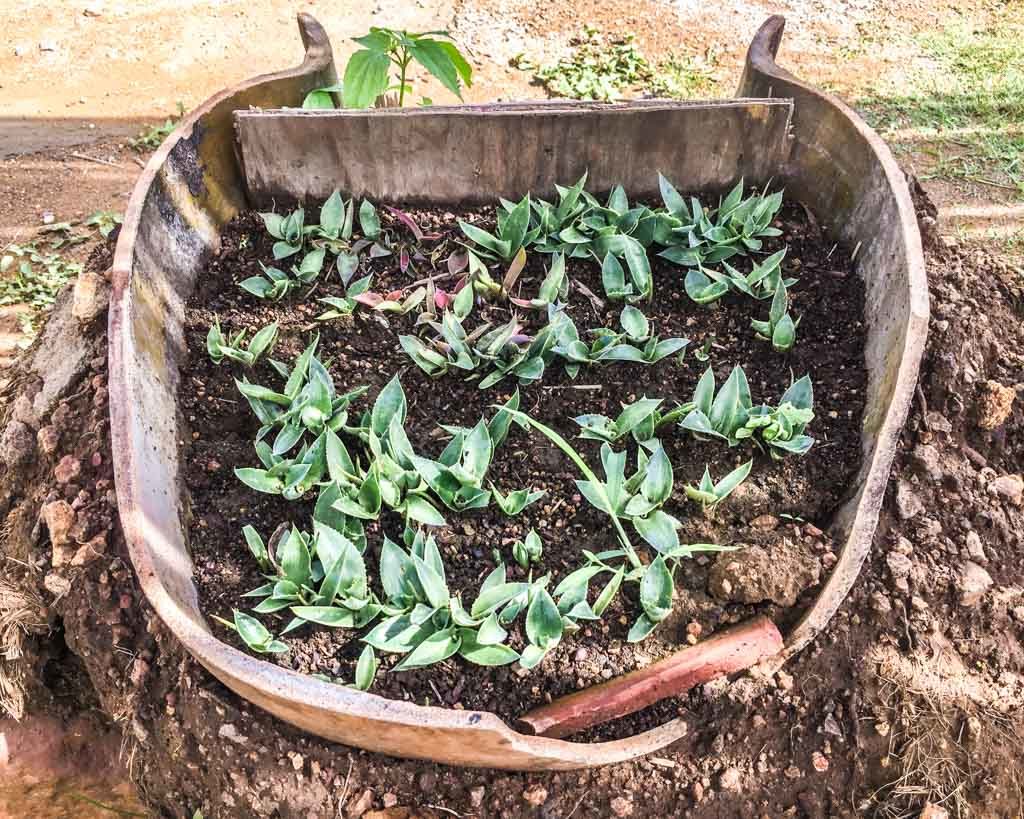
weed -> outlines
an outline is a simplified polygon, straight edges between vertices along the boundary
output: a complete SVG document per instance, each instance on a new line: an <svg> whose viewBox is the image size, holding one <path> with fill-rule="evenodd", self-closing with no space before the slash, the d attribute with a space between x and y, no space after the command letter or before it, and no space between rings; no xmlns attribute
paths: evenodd
<svg viewBox="0 0 1024 819"><path fill-rule="evenodd" d="M79 263L69 261L60 255L41 248L39 242L32 242L23 245L11 244L4 249L0 262L0 305L26 304L32 309L21 317L21 331L31 338L36 334L36 320L52 307L59 291L69 282L78 276L84 267Z"/></svg>
<svg viewBox="0 0 1024 819"><path fill-rule="evenodd" d="M153 124L145 126L136 137L128 140L129 146L138 152L155 151L175 128L185 113L185 106L180 100L177 104L178 111L176 116L168 117L163 124Z"/></svg>
<svg viewBox="0 0 1024 819"><path fill-rule="evenodd" d="M538 67L520 55L512 61L513 67L534 72L534 78L554 96L584 100L617 101L628 91L659 97L685 99L710 93L715 87L713 74L718 62L716 49L710 47L703 56L682 55L674 54L656 65L652 64L637 47L632 33L620 36L602 35L597 29L587 26L581 35L570 40L571 52L554 63Z"/></svg>

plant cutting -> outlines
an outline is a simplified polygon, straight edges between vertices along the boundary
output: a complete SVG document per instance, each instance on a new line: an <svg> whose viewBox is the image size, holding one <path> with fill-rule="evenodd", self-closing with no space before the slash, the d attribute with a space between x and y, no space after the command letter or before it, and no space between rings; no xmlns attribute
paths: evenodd
<svg viewBox="0 0 1024 819"><path fill-rule="evenodd" d="M770 342L775 350L779 352L788 352L794 344L799 320L794 321L788 311L788 297L785 283L779 279L772 301L768 321L752 320L752 326L756 333L758 338Z"/></svg>
<svg viewBox="0 0 1024 819"><path fill-rule="evenodd" d="M753 463L752 459L731 471L718 482L713 481L710 471L710 467L706 465L701 481L695 486L690 484L684 485L684 490L689 498L699 503L706 513L711 513L749 476Z"/></svg>

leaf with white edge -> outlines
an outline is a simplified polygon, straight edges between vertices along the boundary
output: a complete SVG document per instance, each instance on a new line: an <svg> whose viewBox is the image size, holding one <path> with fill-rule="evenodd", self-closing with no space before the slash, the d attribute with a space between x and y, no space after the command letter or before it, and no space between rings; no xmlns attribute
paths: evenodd
<svg viewBox="0 0 1024 819"><path fill-rule="evenodd" d="M648 636L657 626L657 622L651 620L645 614L641 614L630 630L627 636L627 642L639 642Z"/></svg>
<svg viewBox="0 0 1024 819"><path fill-rule="evenodd" d="M531 643L525 647L522 654L519 659L520 666L524 669L530 669L535 667L543 660L546 655L548 650L540 647Z"/></svg>
<svg viewBox="0 0 1024 819"><path fill-rule="evenodd" d="M421 524L431 526L447 526L444 516L425 498L420 495L413 494L408 496L405 502L405 511L409 518Z"/></svg>
<svg viewBox="0 0 1024 819"><path fill-rule="evenodd" d="M642 538L660 552L667 552L679 545L677 528L680 524L675 518L661 510L655 510L646 516L634 518L634 525Z"/></svg>
<svg viewBox="0 0 1024 819"><path fill-rule="evenodd" d="M546 650L555 646L561 639L563 632L563 622L556 605L546 589L538 589L534 595L527 612L525 628L527 636L532 644Z"/></svg>
<svg viewBox="0 0 1024 819"><path fill-rule="evenodd" d="M496 611L487 616L480 626L477 635L477 642L483 645L492 645L503 643L508 635L507 631L499 624Z"/></svg>
<svg viewBox="0 0 1024 819"><path fill-rule="evenodd" d="M358 690L365 691L370 688L376 675L377 670L379 666L379 662L372 646L367 645L361 653L357 663L355 674L355 686Z"/></svg>
<svg viewBox="0 0 1024 819"><path fill-rule="evenodd" d="M642 311L632 305L628 305L624 307L620 316L620 324L631 339L635 341L642 341L648 338L650 334L650 326L647 318Z"/></svg>
<svg viewBox="0 0 1024 819"><path fill-rule="evenodd" d="M490 667L507 665L519 659L519 654L509 646L501 644L485 645L478 641L476 632L471 629L464 628L460 630L461 642L459 653L466 660L477 665Z"/></svg>
<svg viewBox="0 0 1024 819"><path fill-rule="evenodd" d="M461 639L455 626L450 628L435 632L422 641L395 667L394 671L399 671L428 666L443 661L457 652L461 645Z"/></svg>
<svg viewBox="0 0 1024 819"><path fill-rule="evenodd" d="M620 587L625 573L625 568L620 566L602 590L593 606L593 611L598 617L602 616L605 611L614 598Z"/></svg>
<svg viewBox="0 0 1024 819"><path fill-rule="evenodd" d="M667 565L663 556L659 555L646 569L640 584L640 601L646 615L652 622L659 622L667 617L672 608L673 586L672 574Z"/></svg>
<svg viewBox="0 0 1024 819"><path fill-rule="evenodd" d="M394 416L399 418L399 423L404 424L407 410L406 397L397 373L380 392L371 410L370 429L380 438L384 437Z"/></svg>
<svg viewBox="0 0 1024 819"><path fill-rule="evenodd" d="M663 447L657 445L648 462L646 473L641 484L641 493L653 506L660 506L671 496L673 485L673 469L670 461Z"/></svg>
<svg viewBox="0 0 1024 819"><path fill-rule="evenodd" d="M416 555L411 555L418 578L429 603L436 608L443 608L448 604L449 594L445 579L431 566Z"/></svg>

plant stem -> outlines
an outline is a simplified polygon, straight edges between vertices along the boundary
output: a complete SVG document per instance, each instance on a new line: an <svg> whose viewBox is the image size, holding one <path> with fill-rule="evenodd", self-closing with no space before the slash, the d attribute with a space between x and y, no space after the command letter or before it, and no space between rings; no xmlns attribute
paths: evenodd
<svg viewBox="0 0 1024 819"><path fill-rule="evenodd" d="M401 72L400 77L400 84L399 91L398 106L402 107L404 103L404 96L406 85L406 77L407 67L410 61L407 50L404 46L403 48L400 63Z"/></svg>
<svg viewBox="0 0 1024 819"><path fill-rule="evenodd" d="M572 460L584 475L594 486L605 506L603 510L610 516L629 559L634 568L639 568L644 565L637 554L628 537L618 517L614 512L612 504L603 484L582 458L568 442L554 430L539 422L522 412L502 407L497 407L505 409L512 417L528 424L542 433L548 438Z"/></svg>

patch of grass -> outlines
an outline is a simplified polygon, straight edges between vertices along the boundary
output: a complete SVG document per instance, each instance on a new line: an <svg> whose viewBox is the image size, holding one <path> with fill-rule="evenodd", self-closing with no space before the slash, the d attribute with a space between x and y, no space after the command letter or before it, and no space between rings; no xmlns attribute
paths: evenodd
<svg viewBox="0 0 1024 819"><path fill-rule="evenodd" d="M687 55L673 55L659 64L648 85L648 89L654 96L682 99L713 95L717 88L714 72L718 65L718 56L717 51L712 45L702 57Z"/></svg>
<svg viewBox="0 0 1024 819"><path fill-rule="evenodd" d="M45 252L35 241L24 245L12 244L5 249L0 261L0 305L26 304L33 310L21 318L21 331L30 337L34 337L36 330L35 322L39 316L51 308L59 291L82 271L81 263L68 261L58 254Z"/></svg>
<svg viewBox="0 0 1024 819"><path fill-rule="evenodd" d="M989 26L980 29L961 23L921 37L919 42L930 64L927 70L910 75L910 90L895 92L875 89L859 102L869 119L882 130L914 129L914 142L924 142L934 161L929 175L985 184L1024 195L1024 27L1007 7Z"/></svg>
<svg viewBox="0 0 1024 819"><path fill-rule="evenodd" d="M128 139L128 145L140 153L154 150L159 147L166 138L174 129L185 113L185 108L183 103L179 101L177 105L178 111L176 116L168 117L163 124L151 124L143 128L136 137Z"/></svg>
<svg viewBox="0 0 1024 819"><path fill-rule="evenodd" d="M75 229L77 222L59 222L40 228L38 237L26 243L12 243L0 250L0 306L24 304L32 309L21 318L21 330L31 339L36 333L36 320L51 308L60 290L82 272L83 265L62 255L59 251L84 242L98 235L105 239L121 220L121 215L112 211L96 211L81 223L88 231L83 233Z"/></svg>
<svg viewBox="0 0 1024 819"><path fill-rule="evenodd" d="M538 66L520 55L512 61L514 67L534 72L534 77L552 96L583 100L614 101L629 95L647 95L681 99L708 94L715 86L713 71L717 64L717 54L710 48L703 57L688 55L672 55L656 65L650 63L636 45L632 34L616 36L600 34L596 28L585 27L583 34L571 40L572 52L555 63Z"/></svg>

